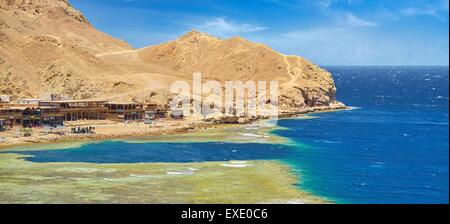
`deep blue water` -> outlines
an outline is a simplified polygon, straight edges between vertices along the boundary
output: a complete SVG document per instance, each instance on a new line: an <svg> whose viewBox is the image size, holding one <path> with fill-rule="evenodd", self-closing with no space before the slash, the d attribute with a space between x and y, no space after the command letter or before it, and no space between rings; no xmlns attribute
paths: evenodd
<svg viewBox="0 0 450 224"><path fill-rule="evenodd" d="M293 147L287 147L282 145L266 144L239 144L212 142L200 143L165 143L161 142L137 143L132 143L112 141L104 141L97 143L84 145L78 148L58 150L50 150L18 152L19 153L36 156L27 158L27 160L34 162L78 162L101 163L136 163L153 162L157 163L161 162L182 163L194 162L215 161L246 160L252 160L281 159L286 157L291 154Z"/></svg>
<svg viewBox="0 0 450 224"><path fill-rule="evenodd" d="M36 162L86 162L109 163L160 162L190 162L236 160L274 159L289 163L301 176L299 187L341 203L448 203L449 179L449 160L448 119L449 101L448 97L449 75L449 67L327 67L333 74L338 90L338 99L350 106L357 107L356 110L317 114L318 119L302 120L280 120L279 125L288 129L276 130L275 133L289 138L299 145L211 143L141 143L137 144L109 141L87 145L73 149L19 152L24 154L36 156L26 159Z"/></svg>
<svg viewBox="0 0 450 224"><path fill-rule="evenodd" d="M346 203L448 203L449 179L449 161L448 119L449 101L448 97L449 73L448 67L329 67L329 71L333 73L337 88L338 98L350 106L359 107L355 110L332 113L320 114L318 119L310 120L285 120L278 122L281 126L291 128L277 133L310 146L307 150L302 150L301 157L292 158L291 163L302 170L303 177L308 178L299 185L316 193Z"/></svg>

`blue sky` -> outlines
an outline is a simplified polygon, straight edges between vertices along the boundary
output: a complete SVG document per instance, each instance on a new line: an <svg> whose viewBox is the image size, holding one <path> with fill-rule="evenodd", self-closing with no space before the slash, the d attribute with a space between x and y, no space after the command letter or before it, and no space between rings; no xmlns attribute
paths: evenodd
<svg viewBox="0 0 450 224"><path fill-rule="evenodd" d="M223 38L241 36L255 42L263 43L282 53L300 55L320 65L449 65L449 0L278 0L125 0L70 0L71 4L82 12L96 28L117 38L124 39L136 48L172 40L192 29L196 29Z"/></svg>

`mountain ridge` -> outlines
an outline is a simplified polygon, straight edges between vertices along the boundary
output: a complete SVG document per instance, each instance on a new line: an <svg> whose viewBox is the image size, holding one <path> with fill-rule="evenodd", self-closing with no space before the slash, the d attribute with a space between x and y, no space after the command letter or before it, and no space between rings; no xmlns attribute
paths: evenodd
<svg viewBox="0 0 450 224"><path fill-rule="evenodd" d="M139 49L135 49L125 42L114 38L94 28L79 10L74 9L67 0L5 0L0 3L0 94L11 95L13 99L24 97L38 97L52 93L60 93L75 99L99 99L141 101L163 103L172 97L168 90L172 82L182 80L191 82L193 72L202 72L204 81L209 80L225 81L229 80L278 81L280 85L280 107L283 111L296 112L307 110L317 107L343 107L335 98L336 89L330 73L299 56L284 55L265 45L252 42L240 37L223 39L195 30L190 31L175 40Z"/></svg>

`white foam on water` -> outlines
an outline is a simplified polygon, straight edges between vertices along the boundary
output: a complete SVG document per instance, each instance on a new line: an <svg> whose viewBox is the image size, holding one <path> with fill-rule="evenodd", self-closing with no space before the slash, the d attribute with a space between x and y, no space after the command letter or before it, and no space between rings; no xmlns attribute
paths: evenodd
<svg viewBox="0 0 450 224"><path fill-rule="evenodd" d="M305 201L301 200L289 200L284 202L287 204L305 204Z"/></svg>
<svg viewBox="0 0 450 224"><path fill-rule="evenodd" d="M187 171L176 171L170 172L172 171L165 172L169 175L193 175L194 173L193 171L189 170Z"/></svg>
<svg viewBox="0 0 450 224"><path fill-rule="evenodd" d="M340 141L336 141L322 140L314 140L314 142L318 143L333 144L340 144L341 142Z"/></svg>
<svg viewBox="0 0 450 224"><path fill-rule="evenodd" d="M188 170L193 171L198 171L200 169L194 168L188 168Z"/></svg>
<svg viewBox="0 0 450 224"><path fill-rule="evenodd" d="M245 164L248 162L246 161L230 161L231 164Z"/></svg>
<svg viewBox="0 0 450 224"><path fill-rule="evenodd" d="M150 178L154 176L150 175L143 175L131 174L130 177L141 178Z"/></svg>
<svg viewBox="0 0 450 224"><path fill-rule="evenodd" d="M253 137L260 138L265 137L263 135L259 135L250 133L238 133L242 136L249 137Z"/></svg>
<svg viewBox="0 0 450 224"><path fill-rule="evenodd" d="M372 162L372 165L371 163L370 167L379 168L380 168L384 167L385 163L383 162Z"/></svg>
<svg viewBox="0 0 450 224"><path fill-rule="evenodd" d="M220 165L224 167L239 168L245 168L250 166L251 165L243 164L222 164Z"/></svg>
<svg viewBox="0 0 450 224"><path fill-rule="evenodd" d="M114 182L119 181L119 180L107 178L103 178L103 180L107 181L111 181Z"/></svg>

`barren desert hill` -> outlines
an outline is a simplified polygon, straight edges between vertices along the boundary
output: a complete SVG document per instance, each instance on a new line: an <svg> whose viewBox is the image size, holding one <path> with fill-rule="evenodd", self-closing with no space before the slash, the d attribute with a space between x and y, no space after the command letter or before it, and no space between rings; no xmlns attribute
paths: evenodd
<svg viewBox="0 0 450 224"><path fill-rule="evenodd" d="M171 71L160 66L155 65L139 66L122 66L95 56L99 54L120 51L133 50L133 48L125 42L114 38L95 29L80 12L76 10L65 0L1 0L0 5L0 93L11 95L13 99L24 97L38 97L50 93L61 93L77 99L84 99L125 94L140 88L152 88L160 84L153 82L152 72L160 77L162 73L170 75Z"/></svg>
<svg viewBox="0 0 450 224"><path fill-rule="evenodd" d="M166 102L170 95L168 91L171 83L178 80L191 81L193 72L201 72L204 79L223 81L229 80L280 81L280 108L285 111L297 111L319 106L343 106L335 100L335 87L331 74L310 62L298 56L286 56L275 51L264 45L251 42L239 37L221 39L194 30L172 41L135 50L125 42L114 38L95 29L79 11L75 9L65 0L1 0L0 5L0 94L9 94L15 99L22 97L37 97L50 93L61 93L75 99L98 99Z"/></svg>
<svg viewBox="0 0 450 224"><path fill-rule="evenodd" d="M94 73L108 71L109 66L94 56L95 52L114 51L131 48L127 43L115 39L94 29L87 21L81 13L71 7L67 1L61 0L1 0L0 5L0 87L3 94L11 94L13 98L22 97L35 97L45 92L58 91L79 97L90 96L96 85L95 83L91 83L88 77Z"/></svg>
<svg viewBox="0 0 450 224"><path fill-rule="evenodd" d="M299 56L287 56L277 52L265 45L251 42L240 37L235 37L227 39L221 39L193 30L176 40L143 49L137 51L141 61L161 65L190 76L194 72L201 72L204 78L221 81L234 80L240 80L269 81L274 80L279 81L280 89L280 101L291 108L328 105L336 101L335 96L336 89L330 73Z"/></svg>

